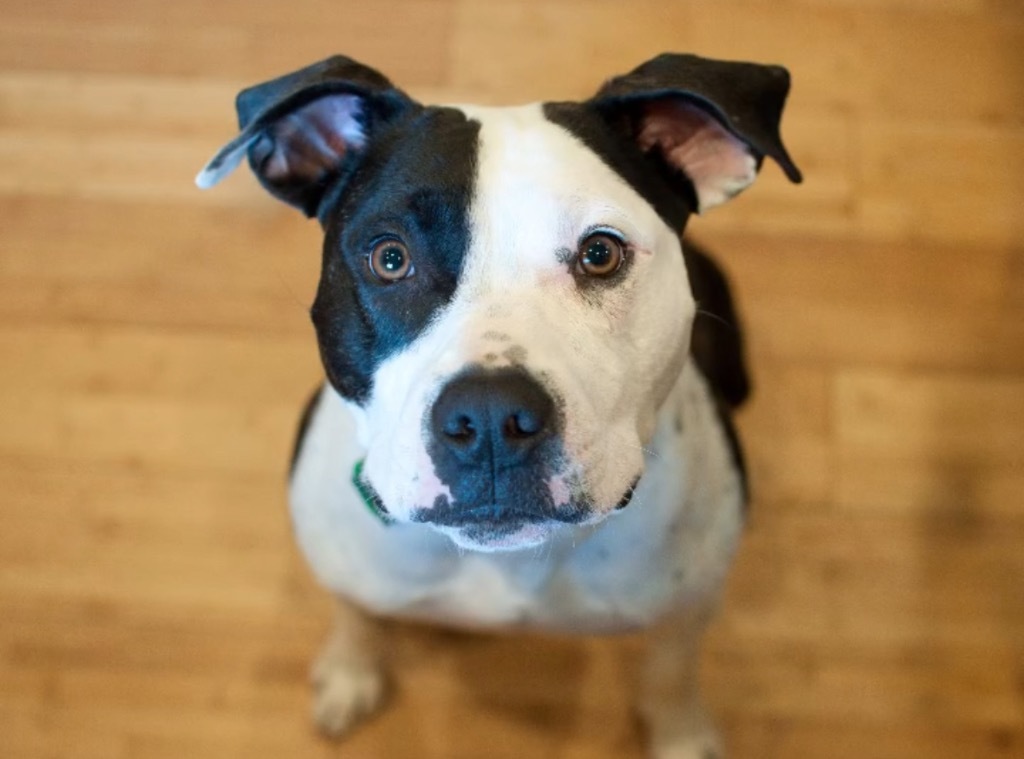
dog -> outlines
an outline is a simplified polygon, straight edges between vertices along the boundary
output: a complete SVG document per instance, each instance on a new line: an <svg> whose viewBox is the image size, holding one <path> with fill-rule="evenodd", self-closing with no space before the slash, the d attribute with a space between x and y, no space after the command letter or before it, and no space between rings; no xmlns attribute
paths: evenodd
<svg viewBox="0 0 1024 759"><path fill-rule="evenodd" d="M340 735L379 707L385 690L375 618L415 619L478 629L513 628L595 634L645 629L650 647L638 702L657 759L704 759L721 754L720 738L702 705L695 682L701 634L715 608L744 522L746 491L743 461L729 416L749 392L741 335L726 278L708 256L681 238L688 219L728 200L753 182L765 157L774 159L793 183L802 180L778 133L791 79L782 67L663 54L608 82L590 100L498 107L421 105L372 68L339 55L240 92L236 104L241 133L217 153L195 180L203 188L213 186L245 159L268 192L319 221L324 231L321 276L311 312L327 380L304 413L292 466L290 499L296 537L318 580L338 597L337 622L314 669L314 720L329 734Z"/></svg>

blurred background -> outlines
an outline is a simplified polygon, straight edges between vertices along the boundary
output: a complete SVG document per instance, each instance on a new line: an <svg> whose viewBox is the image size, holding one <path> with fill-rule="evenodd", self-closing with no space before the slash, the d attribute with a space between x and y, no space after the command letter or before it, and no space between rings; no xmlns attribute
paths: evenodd
<svg viewBox="0 0 1024 759"><path fill-rule="evenodd" d="M681 2L401 0L178 0L0 1L0 757L461 757L640 758L643 739L627 708L624 660L614 642L478 637L409 629L395 636L400 675L393 708L340 746L319 740L308 722L307 666L329 624L330 600L314 584L292 544L283 491L287 460L300 405L321 376L308 317L319 261L319 228L263 194L246 171L205 195L192 186L193 175L234 130L235 91L339 51L380 69L413 95L428 101L499 103L587 97L605 79L665 50L785 64L795 81L782 132L807 182L791 187L771 163L747 194L689 227L730 271L748 330L757 391L739 419L753 474L753 513L721 614L709 635L702 679L734 757L940 758L1024 757L1024 20L1020 0L808 0Z"/></svg>

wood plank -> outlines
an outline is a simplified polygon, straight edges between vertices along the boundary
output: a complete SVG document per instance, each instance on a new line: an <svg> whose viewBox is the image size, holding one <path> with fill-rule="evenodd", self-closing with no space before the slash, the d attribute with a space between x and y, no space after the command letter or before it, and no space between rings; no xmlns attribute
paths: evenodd
<svg viewBox="0 0 1024 759"><path fill-rule="evenodd" d="M190 0L181 4L103 2L87 6L72 2L13 2L5 3L5 23L0 29L0 67L6 70L111 73L134 72L153 76L230 77L240 87L259 82L337 52L372 64L387 65L394 77L420 84L433 84L445 76L452 4L449 0L387 0L375 3L372 13L351 12L325 0L300 0L285 13L279 4L267 2L219 5ZM386 18L389 44L383 50L380 42L381 20Z"/></svg>
<svg viewBox="0 0 1024 759"><path fill-rule="evenodd" d="M311 337L308 310L315 292L322 240L315 223L304 222L295 212L263 199L251 209L173 206L147 199L44 199L0 198L0 210L7 220L0 261L5 276L0 277L0 314L12 324L112 322L127 325L248 331L254 334L288 334Z"/></svg>
<svg viewBox="0 0 1024 759"><path fill-rule="evenodd" d="M601 0L385 0L381 2L148 0L5 0L0 28L0 710L0 753L5 759L209 757L641 758L646 752L626 687L638 640L461 635L402 625L386 632L397 676L391 709L339 746L320 739L310 726L307 668L328 625L331 607L293 544L284 493L288 453L301 402L322 376L307 312L317 283L321 242L319 226L269 198L244 170L207 194L192 185L194 173L235 130L232 100L238 89L340 51L377 67L424 101L501 103L589 96L603 80L667 49L783 63L795 80L782 131L807 180L793 187L769 164L749 193L689 227L726 264L747 329L756 394L738 416L755 493L748 528L704 657L704 690L735 758L1002 759L1024 755L1024 349L1024 5L1018 0L731 0L683 4Z"/></svg>
<svg viewBox="0 0 1024 759"><path fill-rule="evenodd" d="M1018 377L963 376L923 376L907 373L851 370L838 375L835 385L836 432L839 443L853 450L887 455L896 460L921 460L938 463L951 460L969 462L978 461L1019 465L1024 461L1024 380Z"/></svg>
<svg viewBox="0 0 1024 759"><path fill-rule="evenodd" d="M838 240L815 236L777 236L772 238L718 231L708 232L694 231L731 274L750 344L754 373L771 372L776 361L831 365L845 363L894 367L1019 372L1024 366L1024 354L1016 348L1024 343L1024 321L1018 318L1012 272L1019 255L1014 249L919 243L867 243L857 240ZM935 271L943 271L949 276L935 277Z"/></svg>
<svg viewBox="0 0 1024 759"><path fill-rule="evenodd" d="M881 237L971 244L1018 245L1024 224L1020 213L1021 171L1024 166L1024 131L972 126L950 127L924 122L865 121L860 128L863 151L863 177L859 212L863 225Z"/></svg>
<svg viewBox="0 0 1024 759"><path fill-rule="evenodd" d="M253 408L247 404L230 404L125 396L101 396L83 393L68 393L58 396L7 394L5 423L0 430L0 452L52 457L58 461L95 461L143 464L162 462L188 469L221 469L229 471L276 471L286 461L297 416L295 399L283 399Z"/></svg>
<svg viewBox="0 0 1024 759"><path fill-rule="evenodd" d="M274 338L244 334L186 333L136 328L32 326L0 329L0 352L11 359L0 367L0 393L12 396L20 394L59 395L81 393L98 397L145 396L170 400L260 404L272 386L278 395L301 401L302 393L318 385L322 374L312 336Z"/></svg>

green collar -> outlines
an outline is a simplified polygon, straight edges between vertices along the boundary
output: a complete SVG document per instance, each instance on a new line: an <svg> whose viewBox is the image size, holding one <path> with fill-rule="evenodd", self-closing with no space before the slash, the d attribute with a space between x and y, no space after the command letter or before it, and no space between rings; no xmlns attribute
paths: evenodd
<svg viewBox="0 0 1024 759"><path fill-rule="evenodd" d="M393 519L382 507L379 500L379 496L366 484L362 477L362 472L364 463L364 459L359 459L354 466L351 479L353 485L360 496L367 510L372 514L383 524L387 526L394 523Z"/></svg>

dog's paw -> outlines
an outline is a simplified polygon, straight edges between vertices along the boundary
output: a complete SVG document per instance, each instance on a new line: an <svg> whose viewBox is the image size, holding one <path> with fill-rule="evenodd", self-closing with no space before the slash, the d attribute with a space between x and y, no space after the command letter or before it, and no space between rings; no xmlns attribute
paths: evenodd
<svg viewBox="0 0 1024 759"><path fill-rule="evenodd" d="M337 738L377 710L383 701L385 693L385 679L378 669L362 666L346 666L335 663L320 661L312 673L314 693L313 700L313 719L318 728L328 737Z"/></svg>
<svg viewBox="0 0 1024 759"><path fill-rule="evenodd" d="M713 729L708 729L692 735L680 736L653 742L651 754L652 759L724 759L725 755L720 738Z"/></svg>

